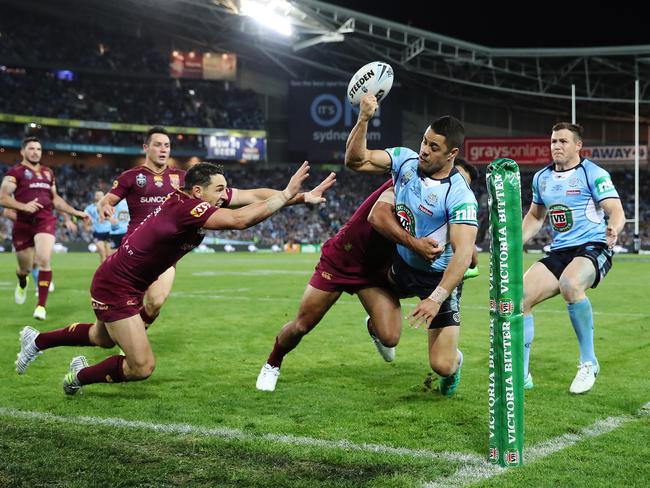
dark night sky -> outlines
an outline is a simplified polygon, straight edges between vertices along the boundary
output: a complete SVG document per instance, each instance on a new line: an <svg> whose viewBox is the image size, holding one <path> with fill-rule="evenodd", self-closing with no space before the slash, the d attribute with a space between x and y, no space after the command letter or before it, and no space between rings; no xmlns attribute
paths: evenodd
<svg viewBox="0 0 650 488"><path fill-rule="evenodd" d="M375 16L420 28L458 39L493 47L584 47L650 44L650 20L636 9L625 6L626 2L606 2L604 7L597 7L598 2L527 2L523 0L517 3L489 2L485 1L478 5L462 0L439 2L418 1L358 0L326 0L327 2Z"/></svg>

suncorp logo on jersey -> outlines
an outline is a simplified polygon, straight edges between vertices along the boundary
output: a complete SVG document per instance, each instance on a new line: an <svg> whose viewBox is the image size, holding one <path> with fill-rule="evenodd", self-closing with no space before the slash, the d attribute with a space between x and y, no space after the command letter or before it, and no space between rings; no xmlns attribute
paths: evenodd
<svg viewBox="0 0 650 488"><path fill-rule="evenodd" d="M310 106L310 113L311 119L319 128L312 131L312 141L319 143L330 141L346 141L349 134L349 130L353 126L357 119L359 108L352 107L344 94L340 97L330 93L321 93L314 98ZM379 129L381 126L381 110L379 107L370 122L367 137L368 141L381 141L381 131L372 129Z"/></svg>

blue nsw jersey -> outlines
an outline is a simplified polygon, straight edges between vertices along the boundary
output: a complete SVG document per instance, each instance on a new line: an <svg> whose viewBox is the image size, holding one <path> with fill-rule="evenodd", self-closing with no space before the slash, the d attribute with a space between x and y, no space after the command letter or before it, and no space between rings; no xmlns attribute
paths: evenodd
<svg viewBox="0 0 650 488"><path fill-rule="evenodd" d="M128 226L130 220L130 216L128 206L126 199L122 199L115 207L114 213L114 217L117 221L117 224L111 226L110 234L115 235L119 235L126 234Z"/></svg>
<svg viewBox="0 0 650 488"><path fill-rule="evenodd" d="M532 187L533 195L532 202L546 207L553 233L551 249L558 249L582 245L588 242L606 242L604 213L599 204L606 199L619 197L608 172L588 159L582 159L576 167L563 171L555 171L552 164L534 174Z"/></svg>
<svg viewBox="0 0 650 488"><path fill-rule="evenodd" d="M428 236L445 245L445 250L434 262L428 262L416 253L401 245L397 245L398 253L407 264L414 268L430 272L444 272L453 253L449 238L449 224L466 224L478 226L477 217L478 204L476 199L463 176L454 168L448 177L438 180L418 175L418 154L410 149L402 147L385 149L392 160L391 169L395 191L395 211L402 226L412 235L418 238Z"/></svg>
<svg viewBox="0 0 650 488"><path fill-rule="evenodd" d="M98 233L109 233L111 229L111 224L107 218L102 222L100 222L98 210L96 204L92 203L85 208L84 212L90 216L92 224L93 232Z"/></svg>

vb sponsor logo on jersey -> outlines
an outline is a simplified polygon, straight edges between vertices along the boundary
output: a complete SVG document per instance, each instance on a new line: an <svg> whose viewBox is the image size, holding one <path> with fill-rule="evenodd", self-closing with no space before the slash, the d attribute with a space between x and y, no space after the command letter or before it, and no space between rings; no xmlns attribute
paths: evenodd
<svg viewBox="0 0 650 488"><path fill-rule="evenodd" d="M551 224L554 230L558 232L567 232L573 227L574 223L571 209L565 205L557 204L549 207L549 216Z"/></svg>
<svg viewBox="0 0 650 488"><path fill-rule="evenodd" d="M614 191L614 186L609 176L603 176L595 180L595 185L596 191L598 195L602 195L609 192Z"/></svg>
<svg viewBox="0 0 650 488"><path fill-rule="evenodd" d="M413 213L406 205L402 204L398 204L396 207L396 213L398 220L404 229L408 232L413 236L415 236L415 218Z"/></svg>
<svg viewBox="0 0 650 488"><path fill-rule="evenodd" d="M477 212L478 208L476 203L464 203L452 209L452 217L449 222L470 222L477 223Z"/></svg>

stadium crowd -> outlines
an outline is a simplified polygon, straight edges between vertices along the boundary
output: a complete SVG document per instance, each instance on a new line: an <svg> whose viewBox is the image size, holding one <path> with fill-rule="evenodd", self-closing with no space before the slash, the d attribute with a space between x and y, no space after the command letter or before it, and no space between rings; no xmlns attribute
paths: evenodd
<svg viewBox="0 0 650 488"><path fill-rule="evenodd" d="M208 232L207 237L253 242L258 247L268 247L275 244L281 246L290 241L301 243L321 243L336 233L366 197L386 179L382 176L366 177L347 171L340 171L337 176L337 184L327 193L327 203L317 207L300 205L287 208L255 227L242 231ZM98 169L73 164L55 167L58 193L75 208L83 208L92 201L95 190L108 191L113 180L124 168L103 167ZM232 187L245 189L259 187L279 188L291 174L295 165L279 168L264 168L238 165L225 167L226 177ZM473 185L479 204L479 234L476 241L480 246L486 248L488 237L487 193L483 184L485 168L481 168L478 184ZM632 218L634 214L634 174L629 171L617 171L612 173L614 182L620 194L627 215ZM77 232L72 232L63 225L58 226L57 241L64 243L72 241L92 242L92 236L79 224ZM642 246L650 248L650 204L643 202L640 212ZM531 200L531 183L533 173L525 172L522 176L522 199L524 215ZM533 247L542 247L550 242L551 230L547 221L542 230L531 242ZM633 245L633 228L630 223L619 238L620 245L631 250ZM0 241L11 237L11 223L0 217ZM650 179L646 172L642 171L640 195L650 193ZM325 177L329 171L313 168L309 182L317 182ZM0 178L10 166L0 163Z"/></svg>

